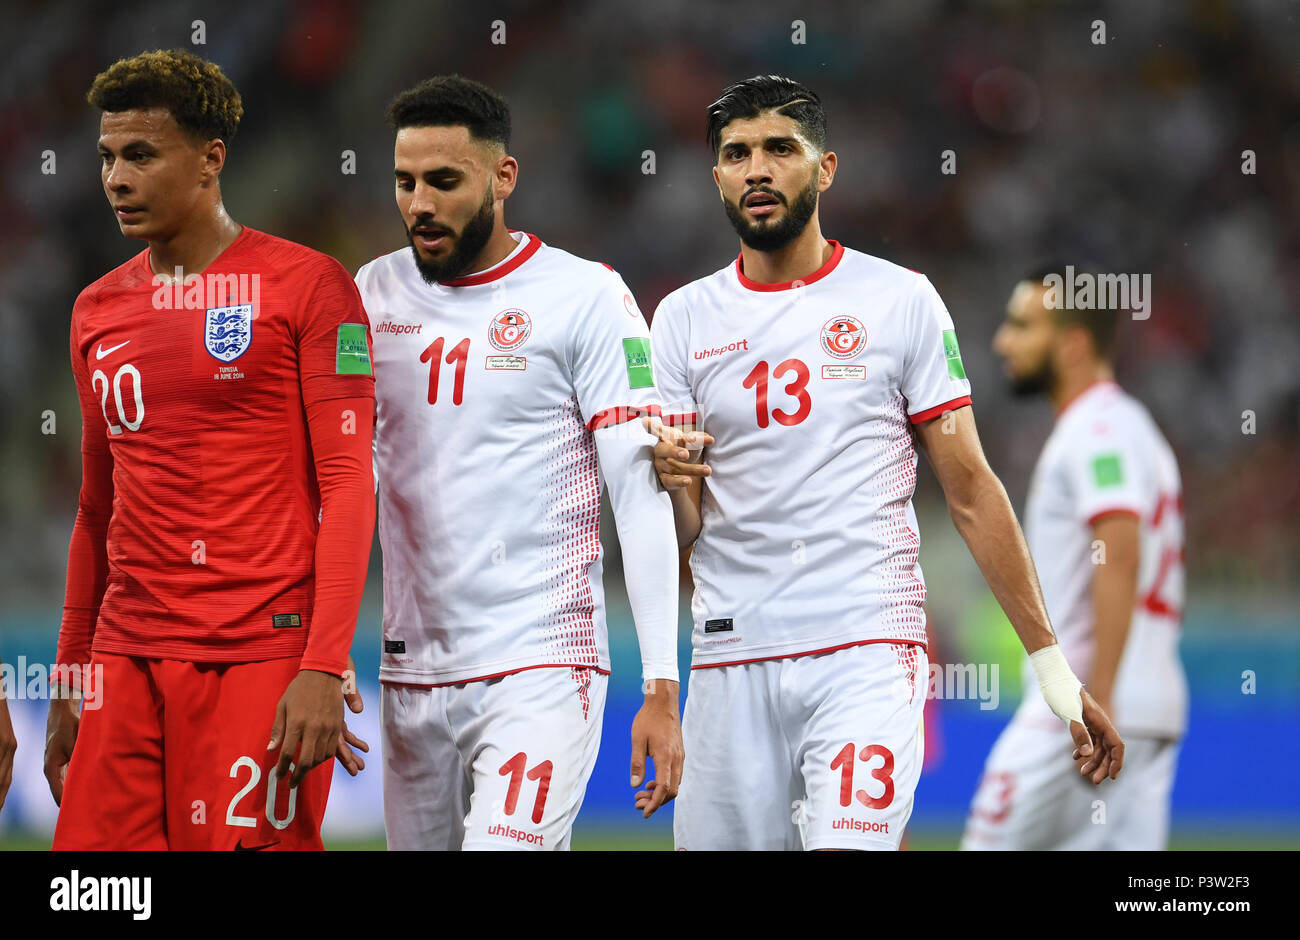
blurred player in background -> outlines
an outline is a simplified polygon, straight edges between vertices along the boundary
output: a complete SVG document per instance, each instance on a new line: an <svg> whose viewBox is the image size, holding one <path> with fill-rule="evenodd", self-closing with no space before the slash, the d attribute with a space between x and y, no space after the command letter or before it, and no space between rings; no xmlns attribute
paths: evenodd
<svg viewBox="0 0 1300 940"><path fill-rule="evenodd" d="M504 202L516 185L518 165L509 154L510 116L505 100L478 82L454 76L433 78L397 96L388 110L395 140L396 199L410 247L380 257L361 268L356 279L375 322L377 394L376 460L385 590L381 670L386 832L392 849L565 849L597 755L609 667L599 533L601 481L608 484L643 661L646 699L633 725L632 785L641 784L647 753L673 793L682 768L676 652L678 570L671 503L656 481L650 436L640 419L659 414L646 323L622 279L606 266L581 259L504 226Z"/></svg>
<svg viewBox="0 0 1300 940"><path fill-rule="evenodd" d="M951 316L925 276L822 238L818 197L832 185L838 160L827 148L826 116L814 92L786 77L760 76L732 85L708 108L708 139L716 160L713 174L724 209L743 244L734 263L665 297L652 320L656 372L665 404L656 464L672 496L681 547L693 546L694 656L684 724L687 760L675 814L675 845L690 849L897 849L910 814L923 756L922 714L928 686L924 598L913 494L918 448L926 452L945 493L953 521L1032 658L1047 697L1080 748L1080 770L1098 781L1122 766L1122 744L1102 709L1080 687L1056 644L1025 543L1005 492L983 457ZM657 781L637 796L642 804L656 796Z"/></svg>
<svg viewBox="0 0 1300 940"><path fill-rule="evenodd" d="M1048 611L1070 662L1076 665L1098 703L1112 716L1126 743L1124 778L1094 790L1070 772L1071 741L1051 715L1034 683L1025 683L1023 702L991 752L969 814L962 843L964 849L1165 849L1179 742L1186 726L1187 686L1178 651L1184 592L1183 529L1180 475L1174 455L1145 407L1116 385L1112 366L1117 320L1115 310L1072 309L1053 294L1047 275L1062 276L1063 266L1040 272L1016 284L993 343L1017 395L1048 395L1056 410L1056 422L1033 474L1025 513L1027 541L1041 576Z"/></svg>
<svg viewBox="0 0 1300 940"><path fill-rule="evenodd" d="M81 292L73 309L70 341L72 365L81 404L83 479L70 552L57 662L100 669L101 708L79 714L73 697L51 699L44 769L59 810L54 849L318 849L334 752L346 750L342 737L343 682L372 539L374 504L369 464L374 395L365 312L347 271L328 256L237 224L223 207L219 177L243 110L238 92L217 66L183 51L156 51L119 61L95 78L87 99L102 112L98 146L104 190L124 235L146 241L149 247Z"/></svg>

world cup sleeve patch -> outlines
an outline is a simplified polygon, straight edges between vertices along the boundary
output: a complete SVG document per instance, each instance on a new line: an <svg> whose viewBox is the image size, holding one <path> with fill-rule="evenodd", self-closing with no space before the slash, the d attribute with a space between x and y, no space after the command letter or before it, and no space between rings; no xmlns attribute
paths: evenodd
<svg viewBox="0 0 1300 940"><path fill-rule="evenodd" d="M366 337L366 327L361 324L344 323L338 326L336 361L336 374L373 375L371 360Z"/></svg>
<svg viewBox="0 0 1300 940"><path fill-rule="evenodd" d="M1096 457L1092 463L1095 485L1099 488L1120 485L1123 481L1123 476L1119 454L1109 454Z"/></svg>
<svg viewBox="0 0 1300 940"><path fill-rule="evenodd" d="M943 346L950 379L964 380L966 376L960 353L955 330L945 330L942 334Z"/></svg>
<svg viewBox="0 0 1300 940"><path fill-rule="evenodd" d="M650 353L650 339L645 337L632 337L622 339L630 389L652 387L654 383L652 372Z"/></svg>

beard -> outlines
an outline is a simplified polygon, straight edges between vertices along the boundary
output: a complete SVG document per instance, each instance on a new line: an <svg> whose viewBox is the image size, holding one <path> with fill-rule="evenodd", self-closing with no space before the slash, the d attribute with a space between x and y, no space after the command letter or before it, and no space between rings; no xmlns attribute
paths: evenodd
<svg viewBox="0 0 1300 940"><path fill-rule="evenodd" d="M817 174L814 173L809 183L798 195L792 205L788 204L784 195L768 187L757 187L746 192L741 198L740 202L757 190L777 198L788 209L779 221L771 222L766 219L755 221L745 216L740 204L723 199L725 212L735 231L745 245L753 250L768 252L783 249L800 235L816 210L818 201Z"/></svg>
<svg viewBox="0 0 1300 940"><path fill-rule="evenodd" d="M1053 385L1055 380L1055 375L1050 359L1045 357L1039 367L1031 372L1010 377L1008 381L1009 388L1013 396L1019 398L1036 396L1047 393Z"/></svg>
<svg viewBox="0 0 1300 940"><path fill-rule="evenodd" d="M494 195L490 185L479 210L465 225L459 234L444 226L438 225L427 226L432 233L444 233L454 240L453 249L443 261L427 261L422 258L410 230L403 224L416 266L426 284L453 280L467 272L469 268L489 241L494 227Z"/></svg>

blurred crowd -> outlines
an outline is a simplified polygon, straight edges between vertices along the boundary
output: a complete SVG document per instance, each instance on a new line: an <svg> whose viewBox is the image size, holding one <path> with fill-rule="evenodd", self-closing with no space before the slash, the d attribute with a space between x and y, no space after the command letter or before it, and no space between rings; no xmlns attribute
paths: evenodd
<svg viewBox="0 0 1300 940"><path fill-rule="evenodd" d="M1053 416L1047 404L1013 401L988 346L1014 281L1045 257L1087 260L1107 271L1152 275L1152 314L1121 332L1120 381L1149 406L1179 455L1184 477L1190 589L1264 598L1293 591L1300 574L1300 99L1297 6L1285 2L1057 3L989 2L967 9L939 1L706 3L689 0L476 4L342 0L242 0L93 5L34 1L2 4L6 33L0 44L0 443L0 592L6 613L59 607L80 474L78 409L68 359L68 317L78 290L144 247L120 237L97 178L97 116L83 100L93 76L113 60L149 48L185 46L218 62L241 90L246 112L222 178L226 205L237 220L334 254L350 269L405 243L392 200L390 132L382 114L392 94L431 74L457 71L500 89L512 104L521 183L507 206L507 222L571 252L611 263L627 280L648 315L667 291L727 264L738 248L711 181L703 112L727 83L760 72L786 73L820 92L840 173L822 204L822 227L829 237L928 274L956 321L986 451L1018 506ZM917 494L923 504L942 499L931 480ZM944 151L952 151L956 172L943 173ZM355 174L344 173L346 150L355 153Z"/></svg>

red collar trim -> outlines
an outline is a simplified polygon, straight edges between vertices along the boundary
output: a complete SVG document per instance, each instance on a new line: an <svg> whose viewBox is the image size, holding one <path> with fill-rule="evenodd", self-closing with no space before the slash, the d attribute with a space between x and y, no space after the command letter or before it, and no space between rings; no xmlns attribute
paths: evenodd
<svg viewBox="0 0 1300 940"><path fill-rule="evenodd" d="M474 286L492 282L505 276L517 269L540 249L542 243L537 237L527 233L523 233L529 243L511 257L496 266L485 271L460 277L452 280L438 283L448 287Z"/></svg>
<svg viewBox="0 0 1300 940"><path fill-rule="evenodd" d="M799 286L806 286L823 278L833 271L840 261L844 252L844 246L833 239L827 239L828 243L833 246L832 255L821 267L807 277L788 282L770 283L762 283L754 281L745 275L742 266L743 253L738 256L735 263L735 271L741 285L748 289L763 292L770 292L786 290Z"/></svg>
<svg viewBox="0 0 1300 940"><path fill-rule="evenodd" d="M1062 405L1056 412L1056 419L1058 420L1065 414L1066 410L1070 408L1084 396L1097 389L1104 386L1111 386L1118 387L1118 383L1112 380L1096 380L1086 386L1065 402Z"/></svg>

